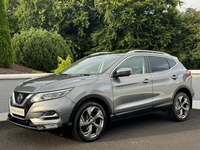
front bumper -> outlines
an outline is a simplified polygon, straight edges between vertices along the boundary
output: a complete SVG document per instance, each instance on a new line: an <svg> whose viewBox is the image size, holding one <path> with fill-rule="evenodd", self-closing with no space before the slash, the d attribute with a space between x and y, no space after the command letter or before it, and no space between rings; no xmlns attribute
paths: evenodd
<svg viewBox="0 0 200 150"><path fill-rule="evenodd" d="M37 123L34 123L30 120L23 120L18 118L12 117L10 113L8 114L8 118L7 120L11 123L21 127L35 130L43 130L54 129L59 127L63 127L64 125L59 123L59 122L54 121L56 120L52 121L52 120L44 122L45 121L40 121L40 125L37 121ZM37 119L36 117L35 119ZM68 125L67 123L66 125Z"/></svg>
<svg viewBox="0 0 200 150"><path fill-rule="evenodd" d="M23 106L17 106L13 105L12 101L14 101L14 97L12 97L9 104L9 108L8 121L14 124L25 128L39 130L43 130L54 129L68 125L72 125L69 121L70 116L75 104L70 100L66 97L64 97L57 99L45 101L34 103L29 106L31 108L26 108L26 104ZM20 114L20 115L13 111L13 108L16 108L20 110L24 110L24 115Z"/></svg>

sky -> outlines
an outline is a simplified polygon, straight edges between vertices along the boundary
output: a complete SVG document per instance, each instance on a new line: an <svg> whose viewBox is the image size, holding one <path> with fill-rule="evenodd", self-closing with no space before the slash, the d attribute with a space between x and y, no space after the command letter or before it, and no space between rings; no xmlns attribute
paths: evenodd
<svg viewBox="0 0 200 150"><path fill-rule="evenodd" d="M193 8L198 9L196 10L200 11L200 0L182 0L184 3L182 7L181 8L181 9L185 9L190 7Z"/></svg>

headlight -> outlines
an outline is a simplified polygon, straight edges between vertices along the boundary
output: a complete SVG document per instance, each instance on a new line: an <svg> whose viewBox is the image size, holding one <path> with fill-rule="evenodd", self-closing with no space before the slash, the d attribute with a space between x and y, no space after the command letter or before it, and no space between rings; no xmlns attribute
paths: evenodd
<svg viewBox="0 0 200 150"><path fill-rule="evenodd" d="M70 89L66 89L68 90L63 90L50 92L44 93L39 93L32 97L34 98L31 98L31 102L34 102L32 103L37 102L44 101L53 99L60 98L64 96L72 90Z"/></svg>

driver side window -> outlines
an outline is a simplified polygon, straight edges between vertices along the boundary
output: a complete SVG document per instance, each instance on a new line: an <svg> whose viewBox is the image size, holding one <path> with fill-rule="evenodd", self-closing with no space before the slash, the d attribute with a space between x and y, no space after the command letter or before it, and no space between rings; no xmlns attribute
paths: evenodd
<svg viewBox="0 0 200 150"><path fill-rule="evenodd" d="M127 67L132 69L132 73L131 75L141 74L145 74L146 73L146 69L145 60L144 56L132 56L134 57L130 57L121 63L118 67L118 69L121 68L127 68Z"/></svg>

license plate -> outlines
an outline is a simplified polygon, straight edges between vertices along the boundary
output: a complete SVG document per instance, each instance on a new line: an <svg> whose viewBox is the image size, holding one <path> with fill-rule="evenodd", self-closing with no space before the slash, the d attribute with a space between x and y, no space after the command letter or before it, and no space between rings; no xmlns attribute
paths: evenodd
<svg viewBox="0 0 200 150"><path fill-rule="evenodd" d="M24 109L11 106L10 107L10 111L12 114L21 115L19 116L24 116L25 115L24 110Z"/></svg>

